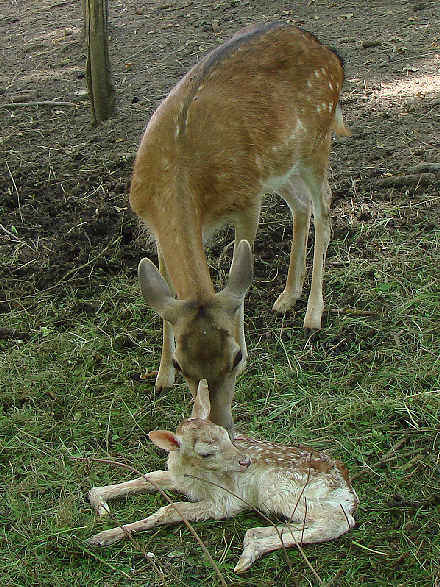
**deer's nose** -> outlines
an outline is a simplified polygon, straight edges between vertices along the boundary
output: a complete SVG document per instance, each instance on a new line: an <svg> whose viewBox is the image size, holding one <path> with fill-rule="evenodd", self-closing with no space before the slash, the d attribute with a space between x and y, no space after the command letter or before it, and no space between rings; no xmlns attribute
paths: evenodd
<svg viewBox="0 0 440 587"><path fill-rule="evenodd" d="M242 458L239 462L240 465L247 468L251 464L251 460L249 456L245 456L247 457Z"/></svg>

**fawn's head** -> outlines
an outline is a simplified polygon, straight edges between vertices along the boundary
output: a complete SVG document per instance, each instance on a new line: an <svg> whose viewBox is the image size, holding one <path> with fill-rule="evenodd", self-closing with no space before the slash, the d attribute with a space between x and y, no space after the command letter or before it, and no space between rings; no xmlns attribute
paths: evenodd
<svg viewBox="0 0 440 587"><path fill-rule="evenodd" d="M208 385L205 379L198 384L198 391L195 400L191 418L184 420L177 428L176 433L163 430L156 430L149 433L149 437L154 444L168 451L179 451L181 466L185 468L190 468L202 471L214 471L222 473L233 472L244 472L250 464L250 459L247 455L243 455L234 445L225 429L209 421L210 405Z"/></svg>
<svg viewBox="0 0 440 587"><path fill-rule="evenodd" d="M177 300L171 293L168 285L156 268L148 259L143 259L139 265L139 279L143 295L148 305L157 311L163 319L172 324L176 345L172 359L174 368L182 373L193 395L196 396L198 383L203 379L207 379L211 395L211 421L225 427L230 431L232 427L231 405L236 375L243 370L246 358L240 344L240 309L252 279L253 270L251 249L248 241L241 241L234 256L226 286L223 290L204 300Z"/></svg>

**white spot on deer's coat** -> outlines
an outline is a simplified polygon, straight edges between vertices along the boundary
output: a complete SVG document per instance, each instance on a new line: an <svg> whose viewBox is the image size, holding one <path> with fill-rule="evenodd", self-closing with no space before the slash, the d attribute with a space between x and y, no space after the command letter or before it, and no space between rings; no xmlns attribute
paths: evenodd
<svg viewBox="0 0 440 587"><path fill-rule="evenodd" d="M314 71L314 75L317 79L320 75L320 72L317 70Z"/></svg>
<svg viewBox="0 0 440 587"><path fill-rule="evenodd" d="M297 118L295 128L291 134L289 136L286 143L290 143L290 141L298 139L297 138L298 132L304 130L304 126L301 120L302 119Z"/></svg>
<svg viewBox="0 0 440 587"><path fill-rule="evenodd" d="M308 81L306 83L309 88L312 87L312 84L310 80L306 80Z"/></svg>

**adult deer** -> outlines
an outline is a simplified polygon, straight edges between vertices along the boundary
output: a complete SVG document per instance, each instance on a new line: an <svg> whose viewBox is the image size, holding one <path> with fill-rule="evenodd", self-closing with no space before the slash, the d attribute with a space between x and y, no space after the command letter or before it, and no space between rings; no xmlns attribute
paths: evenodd
<svg viewBox="0 0 440 587"><path fill-rule="evenodd" d="M252 277L251 249L256 235L262 199L266 192L278 192L288 204L294 217L294 230L288 275L285 288L274 304L274 310L285 313L301 295L305 271L305 253L312 206L315 229L315 243L311 290L304 322L304 328L320 329L323 306L322 289L323 267L330 234L329 209L331 194L327 179L329 149L332 130L341 135L348 135L338 103L343 80L343 69L339 58L311 35L289 24L274 23L246 29L209 54L182 79L153 114L142 139L135 163L130 196L131 207L144 221L156 238L160 274L148 259L141 260L139 278L145 301L164 319L162 357L156 381L156 389L172 386L176 368L182 372L194 397L200 379L208 379L211 396L211 421L232 430L231 405L236 375L244 369L247 356L243 322L244 298ZM203 248L203 238L228 221L235 226L235 245L229 280L224 290L215 294Z"/></svg>
<svg viewBox="0 0 440 587"><path fill-rule="evenodd" d="M209 421L210 406L208 386L204 380L200 382L191 418L183 421L174 433L162 430L150 432L150 439L160 447L169 451L168 471L156 471L136 479L116 485L92 488L89 494L90 502L100 516L109 513L107 501L114 498L142 492L154 492L157 485L162 489L176 490L190 497L195 503L182 502L160 508L157 512L142 520L104 531L90 538L88 542L94 546L110 545L133 533L151 529L158 525L177 523L182 520L181 513L189 521L228 518L255 507L266 513L274 513L285 517L289 523L283 525L254 528L247 531L244 541L244 550L234 571L245 572L257 558L268 552L292 545L321 542L334 539L348 531L355 525L353 516L358 504L358 498L350 483L347 471L342 463L332 459L325 454L303 446L291 447L239 436L232 442L225 430Z"/></svg>

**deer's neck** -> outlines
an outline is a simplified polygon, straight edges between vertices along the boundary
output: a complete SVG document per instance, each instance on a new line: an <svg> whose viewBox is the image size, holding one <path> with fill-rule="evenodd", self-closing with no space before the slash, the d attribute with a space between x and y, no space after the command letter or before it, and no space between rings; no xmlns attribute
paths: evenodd
<svg viewBox="0 0 440 587"><path fill-rule="evenodd" d="M214 296L214 289L210 276L207 262L203 247L202 230L200 215L195 206L192 206L186 201L184 208L181 203L177 203L175 210L161 219L160 226L156 227L156 236L161 254L165 263L169 278L179 299L187 299L204 300Z"/></svg>

